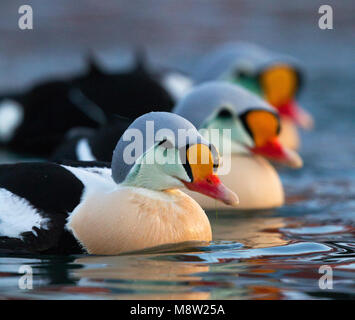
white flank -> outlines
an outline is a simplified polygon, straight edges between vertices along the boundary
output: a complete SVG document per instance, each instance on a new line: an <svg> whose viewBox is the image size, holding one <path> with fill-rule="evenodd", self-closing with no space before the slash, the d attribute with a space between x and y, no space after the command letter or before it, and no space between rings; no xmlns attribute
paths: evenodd
<svg viewBox="0 0 355 320"><path fill-rule="evenodd" d="M83 138L79 140L76 147L76 152L78 160L83 161L95 161L97 160L93 154L92 155L91 149L89 145L88 140L85 138Z"/></svg>
<svg viewBox="0 0 355 320"><path fill-rule="evenodd" d="M17 101L7 99L0 102L0 142L8 142L12 137L18 127L22 123L24 116L24 111L21 105Z"/></svg>
<svg viewBox="0 0 355 320"><path fill-rule="evenodd" d="M84 190L83 194L82 199L89 193L95 192L97 190L103 192L107 191L108 192L113 190L118 186L114 181L111 176L111 168L103 168L95 167L87 168L73 167L62 165L65 169L69 171L73 174L82 182L84 186Z"/></svg>
<svg viewBox="0 0 355 320"><path fill-rule="evenodd" d="M174 97L176 101L180 100L181 98L189 92L193 85L193 83L188 77L178 73L170 73L165 76L164 77L162 83L165 89Z"/></svg>
<svg viewBox="0 0 355 320"><path fill-rule="evenodd" d="M42 217L36 209L25 199L21 198L5 189L0 188L0 236L5 236L10 237L21 238L21 233L31 231L36 235L35 231L32 230L33 227L44 229L48 229L47 228L48 219Z"/></svg>
<svg viewBox="0 0 355 320"><path fill-rule="evenodd" d="M72 218L80 207L85 203L86 197L90 194L96 193L97 191L104 192L110 192L117 188L117 185L114 181L111 176L111 168L101 168L95 167L87 168L73 167L62 165L62 166L76 176L84 185L84 190L79 204L72 212L68 212L68 215L66 227L69 231L72 231L70 227L68 227Z"/></svg>

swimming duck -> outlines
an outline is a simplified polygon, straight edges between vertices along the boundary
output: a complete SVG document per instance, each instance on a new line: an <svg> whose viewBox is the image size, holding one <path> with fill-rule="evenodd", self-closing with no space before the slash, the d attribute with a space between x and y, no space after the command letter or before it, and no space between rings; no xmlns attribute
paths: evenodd
<svg viewBox="0 0 355 320"><path fill-rule="evenodd" d="M80 127L98 128L104 125L110 124L116 120L116 114L131 121L139 116L150 111L170 111L174 104L174 98L164 87L156 75L149 71L143 64L138 61L133 69L121 72L107 72L92 58L88 63L88 69L84 74L63 80L50 80L37 84L24 93L3 95L0 99L0 146L16 152L27 153L40 156L49 156L64 138L66 134L71 128Z"/></svg>
<svg viewBox="0 0 355 320"><path fill-rule="evenodd" d="M69 131L62 143L58 146L50 157L50 161L61 161L65 160L84 161L98 161L111 162L113 150L114 150L117 143L125 131L132 122L124 118L118 119L113 123L102 127L98 129L90 128L74 128Z"/></svg>
<svg viewBox="0 0 355 320"><path fill-rule="evenodd" d="M191 121L194 126L199 129L201 134L217 146L222 156L222 165L220 170L225 166L223 175L219 170L221 181L238 194L240 200L239 209L263 209L281 206L284 202L284 191L279 176L267 159L296 168L302 167L302 161L297 153L283 146L278 139L280 128L280 120L276 110L263 100L240 86L221 81L216 81L205 83L197 86L179 102L172 111ZM203 208L214 208L221 205L202 196L193 195ZM228 129L229 136L222 134L224 129ZM217 129L220 134L216 137L212 131Z"/></svg>
<svg viewBox="0 0 355 320"><path fill-rule="evenodd" d="M58 147L56 147L50 158L53 161L68 160L91 161L101 161L110 162L112 157L112 152L116 145L119 139L132 121L130 117L124 117L116 115L114 119L108 124L97 129L81 127L71 129L66 135ZM180 71L175 69L165 67L160 67L150 73L160 83L173 98L175 102L179 101L186 93L190 91L193 85L191 80L187 75ZM140 53L136 57L137 65L144 66L145 58ZM138 107L133 111L136 118L140 115L142 111ZM93 68L100 70L96 63L92 61ZM171 105L167 103L166 111L171 111ZM146 111L143 107L143 111Z"/></svg>
<svg viewBox="0 0 355 320"><path fill-rule="evenodd" d="M237 205L237 196L222 184L214 172L218 165L218 154L215 148L199 134L195 127L187 120L171 113L153 112L141 116L132 123L118 143L114 151L112 161L112 172L109 164L93 162L74 162L60 163L40 162L0 165L0 252L8 252L69 254L74 253L105 254L111 255L144 249L165 244L171 244L189 241L210 241L212 237L210 224L202 208L191 198L178 189L184 187L202 193L231 205ZM177 138L180 131L188 132L189 140ZM154 126L152 140L150 142L151 126ZM208 163L200 161L205 156L209 159ZM134 149L132 143L137 143Z"/></svg>
<svg viewBox="0 0 355 320"><path fill-rule="evenodd" d="M298 105L295 98L298 93L303 81L303 77L300 65L294 58L276 53L252 44L244 43L226 44L209 54L198 64L194 75L194 79L196 83L200 83L213 80L221 80L239 84L254 93L263 97L273 106L277 109L281 116L282 128L279 139L286 146L293 149L298 149L300 143L296 125L306 129L312 128L313 124L312 116Z"/></svg>

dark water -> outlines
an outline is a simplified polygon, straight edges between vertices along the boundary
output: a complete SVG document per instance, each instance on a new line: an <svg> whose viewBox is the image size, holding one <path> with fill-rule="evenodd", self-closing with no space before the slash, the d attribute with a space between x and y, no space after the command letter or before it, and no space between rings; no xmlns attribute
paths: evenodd
<svg viewBox="0 0 355 320"><path fill-rule="evenodd" d="M301 104L313 113L317 125L313 132L302 133L303 143L301 152L305 165L300 171L279 170L287 192L287 205L277 210L256 212L210 211L209 216L213 229L214 242L209 245L172 249L167 252L107 257L74 256L70 257L0 257L0 298L101 299L147 298L190 299L213 299L217 298L238 299L355 299L355 82L354 5L350 2L328 1L334 9L334 30L322 31L317 27L319 2L299 1L295 3L281 1L162 1L108 1L100 5L94 1L78 2L60 1L44 7L41 1L33 1L33 6L38 18L33 33L21 33L16 28L16 1L2 1L0 25L0 85L4 88L24 86L36 79L51 74L65 74L70 70L82 67L80 54L91 47L108 66L116 67L127 58L127 47L138 44L148 46L150 59L157 64L171 63L188 71L205 50L224 41L237 40L254 41L296 56L301 59L307 72L306 86L300 97ZM30 265L34 271L34 290L19 290L19 269L22 264ZM322 290L319 286L319 268L322 264L333 268L333 289ZM12 155L1 153L2 161L10 160Z"/></svg>

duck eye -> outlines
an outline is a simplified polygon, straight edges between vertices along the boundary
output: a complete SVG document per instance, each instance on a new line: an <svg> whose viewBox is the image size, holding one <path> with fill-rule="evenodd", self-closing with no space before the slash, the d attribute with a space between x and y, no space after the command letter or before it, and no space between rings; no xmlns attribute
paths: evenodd
<svg viewBox="0 0 355 320"><path fill-rule="evenodd" d="M163 138L163 140L159 142L158 146L161 146L166 149L170 149L174 147L174 146L170 141L165 138L164 140Z"/></svg>
<svg viewBox="0 0 355 320"><path fill-rule="evenodd" d="M239 79L243 80L246 79L250 79L255 78L254 72L253 71L246 68L244 69L245 68L241 69L240 67L233 71L233 76L235 79Z"/></svg>
<svg viewBox="0 0 355 320"><path fill-rule="evenodd" d="M213 166L213 171L216 172L220 164L220 157L218 152L216 148L212 145L210 145L209 148L211 152L212 156Z"/></svg>
<svg viewBox="0 0 355 320"><path fill-rule="evenodd" d="M232 112L228 109L224 107L222 107L218 113L218 117L221 118L225 119L230 118L234 117L233 116Z"/></svg>
<svg viewBox="0 0 355 320"><path fill-rule="evenodd" d="M180 160L189 178L190 178L192 182L193 180L192 170L187 157L187 150L188 150L190 146L188 144L184 147L179 148Z"/></svg>
<svg viewBox="0 0 355 320"><path fill-rule="evenodd" d="M246 72L247 71L241 70L236 70L234 74L235 78L249 78L252 76Z"/></svg>

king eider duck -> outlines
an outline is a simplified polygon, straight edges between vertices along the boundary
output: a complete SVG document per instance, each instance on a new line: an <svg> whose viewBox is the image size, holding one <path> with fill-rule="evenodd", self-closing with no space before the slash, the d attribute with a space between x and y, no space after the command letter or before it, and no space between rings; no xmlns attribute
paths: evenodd
<svg viewBox="0 0 355 320"><path fill-rule="evenodd" d="M64 160L83 161L96 161L111 162L112 158L112 154L120 138L131 123L131 121L124 119L117 119L114 123L97 129L89 128L75 128L69 131L62 143L59 145L50 157L50 160L55 162Z"/></svg>
<svg viewBox="0 0 355 320"><path fill-rule="evenodd" d="M175 99L165 87L165 81L161 83L166 77L159 78L139 62L132 68L124 71L111 72L104 70L96 61L90 59L87 70L82 74L64 79L55 79L41 82L22 93L4 94L0 96L0 147L16 152L48 157L63 140L69 130L75 127L82 127L97 128L113 123L117 117L132 121L141 115L151 111L170 111L174 104Z"/></svg>
<svg viewBox="0 0 355 320"><path fill-rule="evenodd" d="M240 201L238 209L264 209L282 206L284 202L284 191L278 175L267 159L296 168L302 167L302 160L296 152L288 149L281 144L278 139L280 128L280 122L276 110L260 98L240 86L221 81L203 83L196 87L180 101L174 109L174 112L191 121L204 137L208 139L219 148L222 158L222 165L220 170L226 165L223 174L219 171L220 180L239 195ZM220 204L198 195L193 195L203 208L214 208ZM223 135L223 130L227 130L228 135ZM215 130L219 133L216 139Z"/></svg>
<svg viewBox="0 0 355 320"><path fill-rule="evenodd" d="M51 161L71 160L88 161L101 161L110 162L112 157L112 153L119 139L127 128L132 123L131 117L116 116L110 123L99 128L88 128L82 127L74 128L67 132L62 142L55 149L50 158ZM179 101L186 93L190 91L193 85L189 77L181 71L166 67L164 68L161 67L156 70L151 72L152 76L158 80L167 91L174 98L175 102ZM137 117L143 112L138 108L133 113ZM169 104L165 111L171 111L172 106ZM143 61L142 57L138 56L136 61ZM96 69L101 69L92 62ZM153 104L151 107L156 111L156 107ZM138 62L142 65L144 63ZM148 111L144 109L143 111Z"/></svg>
<svg viewBox="0 0 355 320"><path fill-rule="evenodd" d="M264 98L273 106L277 109L281 117L282 127L279 139L286 146L293 149L298 149L300 143L296 125L300 126L305 129L310 129L313 125L313 121L312 116L299 106L295 99L301 87L303 79L302 71L300 65L294 58L276 53L252 44L244 43L226 44L225 45L210 53L198 64L194 76L195 83L200 83L215 80L221 80L239 84L254 93Z"/></svg>
<svg viewBox="0 0 355 320"><path fill-rule="evenodd" d="M222 184L214 172L218 166L218 154L215 148L199 134L195 127L187 120L171 113L154 112L143 115L134 121L119 141L114 151L112 161L112 174L108 164L84 162L58 164L46 162L38 163L20 163L0 166L0 252L49 253L58 254L82 253L112 255L144 249L161 245L192 241L210 241L212 237L210 223L202 208L191 198L179 189L185 186L190 189L202 193L231 205L236 205L238 201L236 195ZM188 133L188 139L178 139L179 130ZM156 133L150 143L149 137L152 124ZM136 143L137 148L133 148L131 143ZM210 161L200 161L206 158Z"/></svg>

